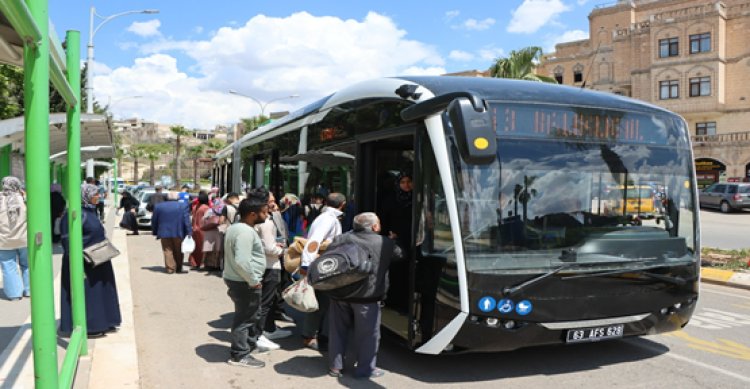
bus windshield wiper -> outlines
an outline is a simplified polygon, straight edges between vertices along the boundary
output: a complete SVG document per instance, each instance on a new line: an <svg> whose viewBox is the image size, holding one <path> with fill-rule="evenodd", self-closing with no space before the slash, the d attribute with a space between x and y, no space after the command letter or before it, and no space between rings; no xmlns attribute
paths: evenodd
<svg viewBox="0 0 750 389"><path fill-rule="evenodd" d="M665 267L670 265L663 264L644 268L632 269L622 269L610 271L596 272L580 274L561 278L563 280L567 280L581 278L606 276L630 273L637 273L655 279L676 285L681 286L692 280L691 278L687 279L677 276L670 276L649 272L648 270Z"/></svg>
<svg viewBox="0 0 750 389"><path fill-rule="evenodd" d="M511 296L528 287L560 272L564 270L589 266L619 264L625 263L630 264L636 263L642 265L644 264L644 261L609 261L605 262L595 262L573 263L566 263L540 275L513 286L507 286L503 288L502 292L504 296ZM632 270L618 270L611 273L620 272L627 272ZM597 275L601 273L589 273L587 275ZM575 276L562 278L565 279L570 279L578 276ZM683 282L687 282L684 279ZM661 267L661 265L656 267Z"/></svg>

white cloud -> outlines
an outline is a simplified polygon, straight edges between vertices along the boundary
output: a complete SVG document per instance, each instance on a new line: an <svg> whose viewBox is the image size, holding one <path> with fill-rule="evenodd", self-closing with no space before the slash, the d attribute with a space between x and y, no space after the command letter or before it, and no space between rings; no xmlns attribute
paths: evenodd
<svg viewBox="0 0 750 389"><path fill-rule="evenodd" d="M443 59L434 47L406 38L406 31L398 28L390 18L373 12L360 20L313 16L304 11L282 18L257 15L238 27L222 27L206 40L179 41L162 38L140 46L146 58L140 58L131 66L114 69L110 74L95 77L95 89L100 101L106 101L106 96L118 97L137 95L145 97L128 102L128 106L138 103L138 111L119 112L118 106L112 108L118 116L138 115L150 120L184 125L194 128L213 128L215 124L227 124L258 113L259 106L251 100L227 94L230 88L264 101L293 94L301 95L300 99L274 102L269 110L287 110L296 108L358 81L384 76L404 74L446 74ZM182 65L175 57L188 56L194 63ZM191 76L180 70L179 66L190 66L196 74ZM168 55L169 50L179 55Z"/></svg>
<svg viewBox="0 0 750 389"><path fill-rule="evenodd" d="M479 50L479 56L482 60L489 61L493 61L498 58L504 56L505 54L504 50L500 48L490 47L486 47ZM488 66L489 68L489 63Z"/></svg>
<svg viewBox="0 0 750 389"><path fill-rule="evenodd" d="M587 0L577 0L577 4L580 6L584 5L589 1Z"/></svg>
<svg viewBox="0 0 750 389"><path fill-rule="evenodd" d="M142 37L160 36L161 34L159 30L161 23L158 19L153 19L148 21L142 22L133 22L126 30Z"/></svg>
<svg viewBox="0 0 750 389"><path fill-rule="evenodd" d="M456 61L467 62L472 60L476 57L473 54L465 51L459 50L452 50L449 54L449 58Z"/></svg>
<svg viewBox="0 0 750 389"><path fill-rule="evenodd" d="M204 27L200 26L197 26L193 28L193 32L197 34L201 34L204 30Z"/></svg>
<svg viewBox="0 0 750 389"><path fill-rule="evenodd" d="M460 15L460 11L458 10L450 10L445 13L445 19L447 20L451 20Z"/></svg>
<svg viewBox="0 0 750 389"><path fill-rule="evenodd" d="M580 30L571 30L565 32L561 35L557 35L551 36L545 40L546 46L544 49L544 53L551 53L555 51L555 46L557 43L561 43L581 40L590 38L587 32Z"/></svg>
<svg viewBox="0 0 750 389"><path fill-rule="evenodd" d="M561 0L525 0L518 8L514 10L512 19L507 27L507 31L513 33L533 33L546 24L554 22L559 14L571 9L567 5L563 4Z"/></svg>
<svg viewBox="0 0 750 389"><path fill-rule="evenodd" d="M496 23L495 19L491 18L487 18L483 20L478 20L471 18L465 21L462 25L465 29L470 30L480 31L488 29Z"/></svg>

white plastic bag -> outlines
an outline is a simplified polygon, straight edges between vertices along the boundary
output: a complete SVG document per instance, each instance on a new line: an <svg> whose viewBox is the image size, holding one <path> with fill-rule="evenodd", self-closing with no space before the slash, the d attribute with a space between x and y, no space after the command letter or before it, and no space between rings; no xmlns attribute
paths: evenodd
<svg viewBox="0 0 750 389"><path fill-rule="evenodd" d="M286 288L281 295L289 306L301 312L312 312L317 311L319 307L318 304L313 287L307 283L307 277L302 277L302 278Z"/></svg>
<svg viewBox="0 0 750 389"><path fill-rule="evenodd" d="M192 236L189 235L185 237L185 238L182 242L181 247L181 251L184 253L192 253L195 249L196 245L194 239L193 241Z"/></svg>

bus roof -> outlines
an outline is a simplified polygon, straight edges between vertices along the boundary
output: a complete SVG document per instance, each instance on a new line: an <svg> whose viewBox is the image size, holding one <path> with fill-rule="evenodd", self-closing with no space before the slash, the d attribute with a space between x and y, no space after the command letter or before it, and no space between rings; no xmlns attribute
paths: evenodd
<svg viewBox="0 0 750 389"><path fill-rule="evenodd" d="M404 76L375 79L358 83L327 96L243 136L238 142L243 146L266 138L272 130L285 128L289 130L321 120L325 115L311 120L310 116L321 112L325 113L332 107L351 101L368 98L403 99L394 91L399 85L410 84L420 86L430 91L435 97L455 92L472 92L481 98L487 100L555 104L580 106L603 107L609 109L655 113L670 113L663 108L641 101L609 93L547 83L497 78L442 76ZM216 154L217 159L229 157L233 151L231 145ZM429 98L421 98L423 102Z"/></svg>

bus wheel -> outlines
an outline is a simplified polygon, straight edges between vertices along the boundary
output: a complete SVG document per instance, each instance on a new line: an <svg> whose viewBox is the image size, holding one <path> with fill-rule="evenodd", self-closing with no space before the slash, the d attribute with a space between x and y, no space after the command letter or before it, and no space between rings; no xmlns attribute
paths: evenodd
<svg viewBox="0 0 750 389"><path fill-rule="evenodd" d="M720 205L720 209L722 213L729 213L731 210L731 208L727 201L722 201Z"/></svg>

